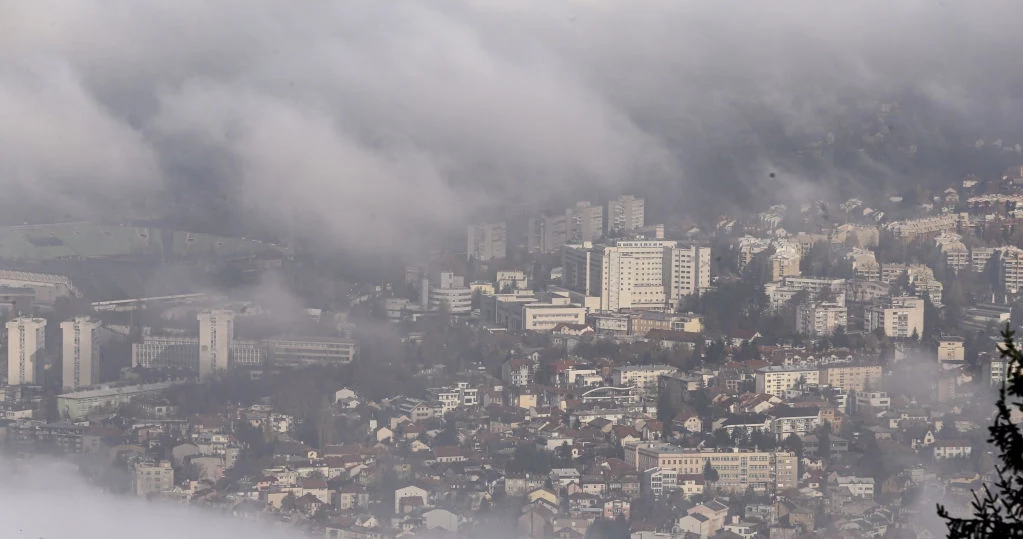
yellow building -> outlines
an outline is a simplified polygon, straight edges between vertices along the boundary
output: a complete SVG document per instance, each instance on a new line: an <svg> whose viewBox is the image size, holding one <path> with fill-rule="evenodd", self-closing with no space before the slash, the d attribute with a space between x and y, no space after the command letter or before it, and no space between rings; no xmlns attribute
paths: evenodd
<svg viewBox="0 0 1023 539"><path fill-rule="evenodd" d="M838 388L843 392L856 391L866 391L870 389L877 389L880 385L882 374L882 369L880 365L862 364L839 364L825 367L821 369L819 379L820 385L828 385Z"/></svg>

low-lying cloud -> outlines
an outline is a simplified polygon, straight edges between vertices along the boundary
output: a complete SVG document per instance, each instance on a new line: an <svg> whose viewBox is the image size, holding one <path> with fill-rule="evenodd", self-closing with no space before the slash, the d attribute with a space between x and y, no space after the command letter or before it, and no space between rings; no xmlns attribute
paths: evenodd
<svg viewBox="0 0 1023 539"><path fill-rule="evenodd" d="M561 0L395 2L337 0L305 6L258 1L143 0L131 3L0 0L0 162L0 184L24 207L28 202L76 216L110 216L109 205L170 209L186 224L223 230L231 223L260 224L284 234L295 224L342 247L388 253L404 238L453 230L506 201L533 207L589 193L599 197L626 191L650 196L652 211L724 211L782 192L807 198L936 177L953 179L994 159L961 157L976 136L1023 144L1021 74L1014 67L1023 5L1017 2L879 1L833 4L799 0L759 3L640 0L632 2ZM823 154L809 160L798 150L823 139ZM878 115L881 103L899 102L898 114Z"/></svg>
<svg viewBox="0 0 1023 539"><path fill-rule="evenodd" d="M246 521L216 514L212 511L165 502L152 502L104 493L99 488L85 482L73 465L45 459L0 463L5 479L0 488L0 536L11 539L56 539L72 537L83 539L136 539L140 537L155 539L179 539L183 537L194 537L226 539L287 539L301 537L299 533Z"/></svg>

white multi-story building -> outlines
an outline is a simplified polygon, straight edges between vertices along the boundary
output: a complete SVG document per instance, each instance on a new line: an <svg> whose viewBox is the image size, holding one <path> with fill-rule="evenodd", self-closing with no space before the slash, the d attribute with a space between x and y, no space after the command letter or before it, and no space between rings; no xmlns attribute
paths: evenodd
<svg viewBox="0 0 1023 539"><path fill-rule="evenodd" d="M63 336L62 367L63 388L71 390L99 383L100 367L100 341L99 334L101 323L88 317L78 317L60 323Z"/></svg>
<svg viewBox="0 0 1023 539"><path fill-rule="evenodd" d="M495 283L495 292L500 293L504 293L508 290L529 290L529 283L526 274L522 271L497 271Z"/></svg>
<svg viewBox="0 0 1023 539"><path fill-rule="evenodd" d="M230 367L230 352L232 343L234 339L234 312L226 309L215 309L201 312L198 316L199 326L199 363L198 373L200 381L206 381L217 374L227 371Z"/></svg>
<svg viewBox="0 0 1023 539"><path fill-rule="evenodd" d="M683 448L673 444L644 442L623 444L624 460L638 470L649 470L653 468L670 469L681 475L703 475L707 463L719 473L716 487L724 491L742 492L749 488L759 491L793 489L798 483L798 459L794 454L786 452L770 452L731 450L707 450Z"/></svg>
<svg viewBox="0 0 1023 539"><path fill-rule="evenodd" d="M141 397L156 396L175 386L185 383L185 379L173 381L121 386L107 384L89 389L64 393L57 397L57 406L59 415L73 419L84 417L97 410L103 409L111 410Z"/></svg>
<svg viewBox="0 0 1023 539"><path fill-rule="evenodd" d="M468 226L467 258L479 261L486 261L506 258L506 222L496 222L494 223L479 223Z"/></svg>
<svg viewBox="0 0 1023 539"><path fill-rule="evenodd" d="M645 227L645 199L627 195L623 195L613 200L609 201L607 209L607 227L609 232L627 232L639 229Z"/></svg>
<svg viewBox="0 0 1023 539"><path fill-rule="evenodd" d="M539 252L548 253L555 252L564 245L569 243L590 242L595 241L601 237L604 231L603 227L604 223L603 206L595 206L588 202L579 202L573 207L568 208L562 212L548 212L535 216L529 220L527 244L530 252Z"/></svg>
<svg viewBox="0 0 1023 539"><path fill-rule="evenodd" d="M963 242L960 235L952 233L947 233L938 236L935 240L936 245L944 256L946 265L955 272L959 272L970 263L970 257L969 250Z"/></svg>
<svg viewBox="0 0 1023 539"><path fill-rule="evenodd" d="M813 367L795 366L791 367L779 366L769 366L757 370L755 377L755 386L757 392L783 397L788 390L801 385L819 385L819 368Z"/></svg>
<svg viewBox="0 0 1023 539"><path fill-rule="evenodd" d="M853 496L870 499L874 497L874 481L873 477L844 476L833 474L829 479L830 486L838 488L848 488Z"/></svg>
<svg viewBox="0 0 1023 539"><path fill-rule="evenodd" d="M970 251L970 264L973 271L979 273L985 270L988 262L994 255L997 250L996 248L986 247L973 247Z"/></svg>
<svg viewBox="0 0 1023 539"><path fill-rule="evenodd" d="M567 242L590 242L598 240L604 233L604 221L603 206L595 206L588 202L578 202L574 207L566 210L567 222Z"/></svg>
<svg viewBox="0 0 1023 539"><path fill-rule="evenodd" d="M465 280L463 276L456 275L451 272L440 272L434 280L424 279L422 283L422 288L424 292L423 305L428 305L430 310L439 310L443 307L451 314L467 314L471 312L472 294L472 288L465 285Z"/></svg>
<svg viewBox="0 0 1023 539"><path fill-rule="evenodd" d="M1007 247L1001 249L1001 256L1000 275L1004 291L1010 294L1019 294L1023 289L1023 250L1015 247Z"/></svg>
<svg viewBox="0 0 1023 539"><path fill-rule="evenodd" d="M40 381L39 372L43 366L44 356L46 320L42 318L20 317L7 322L6 326L8 333L8 385L37 385Z"/></svg>
<svg viewBox="0 0 1023 539"><path fill-rule="evenodd" d="M796 316L796 329L798 333L815 336L830 336L839 328L845 329L847 325L847 308L843 305L831 303L800 304Z"/></svg>
<svg viewBox="0 0 1023 539"><path fill-rule="evenodd" d="M800 276L801 250L798 244L794 242L781 241L776 243L775 248L775 252L769 256L768 261L770 266L771 276L770 281L776 281L780 280L785 276Z"/></svg>
<svg viewBox="0 0 1023 539"><path fill-rule="evenodd" d="M132 343L132 367L151 369L178 369L196 372L198 367L199 355L199 342L197 338L190 337L157 336L145 335L140 343Z"/></svg>
<svg viewBox="0 0 1023 539"><path fill-rule="evenodd" d="M959 216L956 214L947 214L943 215L900 221L894 221L886 224L885 228L891 231L896 238L903 239L912 239L919 235L939 235L945 233L952 233L956 232L959 222Z"/></svg>
<svg viewBox="0 0 1023 539"><path fill-rule="evenodd" d="M616 311L626 309L661 309L669 307L682 297L696 293L710 284L710 249L705 247L679 247L674 240L621 240L612 245L581 244L564 246L563 255L563 283L566 289L588 296L600 298L600 311Z"/></svg>
<svg viewBox="0 0 1023 539"><path fill-rule="evenodd" d="M427 394L429 399L441 403L443 414L462 407L473 407L478 405L478 390L469 386L467 382L461 382L452 387L434 388L427 389Z"/></svg>
<svg viewBox="0 0 1023 539"><path fill-rule="evenodd" d="M665 261L662 267L665 273L664 282L668 304L672 307L677 306L683 297L697 295L704 289L710 287L711 267L711 248L691 245L687 246L668 247L664 249Z"/></svg>
<svg viewBox="0 0 1023 539"><path fill-rule="evenodd" d="M881 327L886 335L895 338L922 337L924 328L924 300L914 297L904 297L893 298L888 302L876 304L865 309L864 316L864 326L866 331L873 331Z"/></svg>
<svg viewBox="0 0 1023 539"><path fill-rule="evenodd" d="M771 245L770 239L758 238L751 236L743 236L736 241L737 264L738 269L742 270L756 255L767 250Z"/></svg>
<svg viewBox="0 0 1023 539"><path fill-rule="evenodd" d="M626 365L614 369L613 374L613 384L617 387L636 387L640 393L647 394L657 394L659 381L660 376L669 376L674 375L678 372L676 368L668 365Z"/></svg>
<svg viewBox="0 0 1023 539"><path fill-rule="evenodd" d="M935 442L933 449L935 460L942 460L956 458L968 458L972 453L972 447L968 442L961 440L939 440Z"/></svg>
<svg viewBox="0 0 1023 539"><path fill-rule="evenodd" d="M521 306L521 316L520 329L530 331L551 331L561 324L583 325L586 321L586 308L581 306L570 303L568 298L555 297L549 302L528 303Z"/></svg>

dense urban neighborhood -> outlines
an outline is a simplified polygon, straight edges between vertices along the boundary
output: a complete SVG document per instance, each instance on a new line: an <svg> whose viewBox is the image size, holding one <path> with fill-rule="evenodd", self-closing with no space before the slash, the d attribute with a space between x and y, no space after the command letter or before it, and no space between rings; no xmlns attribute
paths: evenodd
<svg viewBox="0 0 1023 539"><path fill-rule="evenodd" d="M466 249L442 250L404 270L404 278L377 282L333 281L317 273L308 255L275 244L124 226L79 223L17 227L0 231L12 269L0 271L0 296L7 313L2 449L24 468L55 458L70 460L89 482L115 494L178 503L323 539L367 539L485 534L537 539L927 538L944 535L933 504L962 509L994 470L995 458L987 441L994 399L1009 370L999 351L1001 329L1021 327L1023 280L1023 168L996 178L968 177L942 191L891 194L876 208L854 199L789 207L777 204L754 216L723 216L712 226L665 227L646 223L643 199L629 196L468 227ZM94 265L116 265L124 275L156 260L188 267L223 285L219 291L134 293L119 278L115 294Z"/></svg>

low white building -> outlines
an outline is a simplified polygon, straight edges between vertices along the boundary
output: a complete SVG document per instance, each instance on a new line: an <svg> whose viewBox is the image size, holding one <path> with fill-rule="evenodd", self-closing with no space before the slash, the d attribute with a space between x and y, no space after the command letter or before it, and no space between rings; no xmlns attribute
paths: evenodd
<svg viewBox="0 0 1023 539"><path fill-rule="evenodd" d="M964 458L969 457L972 453L972 448L970 444L962 440L938 440L933 444L935 460L942 460L956 458Z"/></svg>

